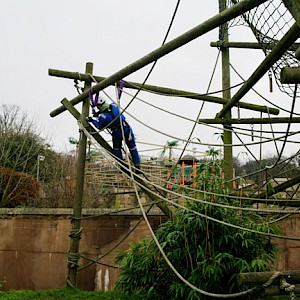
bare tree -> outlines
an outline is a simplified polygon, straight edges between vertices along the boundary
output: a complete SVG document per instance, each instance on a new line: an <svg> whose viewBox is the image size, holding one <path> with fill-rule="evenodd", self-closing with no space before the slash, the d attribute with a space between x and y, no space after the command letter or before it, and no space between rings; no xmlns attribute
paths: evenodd
<svg viewBox="0 0 300 300"><path fill-rule="evenodd" d="M36 190L36 183L37 161L40 155L44 153L45 149L45 143L39 136L37 129L32 120L24 113L22 113L19 107L14 105L5 105L3 104L0 109L0 164L1 168L0 173L0 206L4 206L10 203L20 204L17 199L23 199L23 196L26 191L26 184L28 184L27 188Z"/></svg>

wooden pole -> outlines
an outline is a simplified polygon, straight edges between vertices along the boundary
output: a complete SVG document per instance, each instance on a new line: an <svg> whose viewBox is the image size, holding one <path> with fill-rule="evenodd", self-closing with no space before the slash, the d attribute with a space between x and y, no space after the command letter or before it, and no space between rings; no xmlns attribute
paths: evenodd
<svg viewBox="0 0 300 300"><path fill-rule="evenodd" d="M174 39L129 65L115 73L93 87L93 93L98 92L115 83L129 75L155 61L206 33L216 28L222 24L248 11L262 3L266 2L268 0L245 0L238 3L206 21ZM72 105L76 105L88 97L88 91L87 91L70 100ZM52 118L63 112L66 109L62 106L49 113Z"/></svg>
<svg viewBox="0 0 300 300"><path fill-rule="evenodd" d="M275 285L271 285L265 288L264 291L264 295L268 296L285 295L287 296L289 292L285 291L284 289L280 288L279 284ZM300 284L295 284L294 294L299 294L300 292ZM283 299L287 299L289 298L285 298ZM289 281L288 283L290 283ZM290 297L289 299L291 299Z"/></svg>
<svg viewBox="0 0 300 300"><path fill-rule="evenodd" d="M77 287L77 278L78 262L80 258L80 254L79 245L81 237L81 228L82 206L84 186L85 169L86 153L87 139L84 133L80 130L80 135L78 149L77 162L75 195L74 199L73 208L73 213L74 219L72 219L72 229L70 235L69 235L71 239L70 244L70 248L68 254L68 269L67 284L73 287ZM83 100L82 115L82 119L89 115L89 98ZM93 70L93 63L86 63L86 73L92 74ZM85 91L91 87L91 83L86 82L84 88Z"/></svg>
<svg viewBox="0 0 300 300"><path fill-rule="evenodd" d="M214 119L199 119L198 121L199 123L214 124L273 124L278 123L276 124L283 123L289 123L287 122L294 123L300 123L300 117L294 117L290 119L289 117L275 117L271 118L253 118L233 119L228 120L216 118Z"/></svg>
<svg viewBox="0 0 300 300"><path fill-rule="evenodd" d="M274 271L267 271L263 272L259 272L243 273L239 273L237 277L238 283L238 284L243 285L241 284L250 285L258 285L266 283L276 272ZM281 276L282 276L286 277L289 281L289 283L300 283L300 271L298 270L290 270L288 271L284 271L280 272ZM281 277L279 277L274 280L274 283L279 282L280 278Z"/></svg>
<svg viewBox="0 0 300 300"><path fill-rule="evenodd" d="M196 184L197 170L197 165L196 161L193 161L193 169L192 173L193 177L193 182L192 187L195 188L196 188Z"/></svg>
<svg viewBox="0 0 300 300"><path fill-rule="evenodd" d="M293 84L300 83L300 68L298 67L286 67L281 69L280 78L281 83L286 84Z"/></svg>
<svg viewBox="0 0 300 300"><path fill-rule="evenodd" d="M143 85L140 83L132 82L128 81L124 81L124 87L132 89L141 89L158 93L165 95L169 95L183 97L198 100L202 100L207 102L216 103L224 105L230 100L228 99L206 95L202 95L198 93L194 92L187 91L158 86L150 85L147 84ZM51 76L84 81L93 82L93 79L87 74L76 72L72 72L54 69L49 69L47 73ZM280 110L275 108L253 104L250 103L240 102L239 107L245 109L278 115ZM93 75L94 79L98 82L101 82L107 78L99 76ZM114 86L114 83L110 84Z"/></svg>
<svg viewBox="0 0 300 300"><path fill-rule="evenodd" d="M185 165L184 161L182 161L181 166L181 183L184 187L185 183Z"/></svg>
<svg viewBox="0 0 300 300"><path fill-rule="evenodd" d="M300 30L297 24L294 24L281 40L276 44L271 52L264 60L260 65L253 73L250 77L239 90L232 98L215 117L219 118L223 118L228 111L254 86L271 67L277 60L281 58L285 51L289 49L298 38L300 35Z"/></svg>
<svg viewBox="0 0 300 300"><path fill-rule="evenodd" d="M224 124L223 137L223 141L224 145L223 147L225 164L224 165L224 177L227 187L233 189L233 164L232 141L232 128L230 123L226 123L228 124ZM223 97L231 100L231 93L230 86L231 88L230 77L230 61L229 48L222 48L222 81ZM228 41L228 26L226 22L220 26L220 40L226 42ZM227 0L219 0L219 12L226 10L227 6ZM224 120L231 120L231 112L229 109L224 116Z"/></svg>
<svg viewBox="0 0 300 300"><path fill-rule="evenodd" d="M268 296L283 295L288 295L292 291L297 295L300 291L300 270L290 270L292 271L273 272L275 271L260 272L242 273L238 274L237 279L239 285L248 285L246 286L256 285L262 296L264 295ZM283 279L286 285L287 283L291 288L293 284L293 290L287 291L284 289L286 288L281 286Z"/></svg>
<svg viewBox="0 0 300 300"><path fill-rule="evenodd" d="M295 51L295 55L296 59L300 60L300 47Z"/></svg>
<svg viewBox="0 0 300 300"><path fill-rule="evenodd" d="M284 3L287 8L296 21L299 27L300 27L300 0L283 0Z"/></svg>
<svg viewBox="0 0 300 300"><path fill-rule="evenodd" d="M248 49L268 49L270 50L274 48L274 44L261 43L249 42L227 42L218 41L214 42L211 42L210 45L211 47L224 48L229 48ZM300 44L300 43L294 43L288 50L296 51L299 48Z"/></svg>
<svg viewBox="0 0 300 300"><path fill-rule="evenodd" d="M300 27L300 1L298 0L283 0L283 1L285 5L288 9L296 21L299 27ZM298 48L295 52L295 56L299 61L300 59L300 47L298 47Z"/></svg>
<svg viewBox="0 0 300 300"><path fill-rule="evenodd" d="M270 189L257 195L255 195L255 198L259 198L264 199L268 198L274 195L284 191L289 188L295 185L300 183L300 175L292 178L274 187L273 188L272 190Z"/></svg>

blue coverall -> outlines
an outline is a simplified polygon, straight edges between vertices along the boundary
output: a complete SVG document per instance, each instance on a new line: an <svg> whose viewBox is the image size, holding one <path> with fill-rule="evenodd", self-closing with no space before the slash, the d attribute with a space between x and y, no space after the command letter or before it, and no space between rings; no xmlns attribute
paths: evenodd
<svg viewBox="0 0 300 300"><path fill-rule="evenodd" d="M133 163L138 169L140 166L140 158L137 149L134 135L132 129L122 114L119 117L119 109L114 103L110 104L108 109L99 114L97 120L93 119L92 122L96 128L101 129L109 125L108 127L111 132L112 136L113 148L113 154L121 160L123 160L122 149L122 142L123 138L120 120L121 118L123 126L125 140L126 144L129 149Z"/></svg>

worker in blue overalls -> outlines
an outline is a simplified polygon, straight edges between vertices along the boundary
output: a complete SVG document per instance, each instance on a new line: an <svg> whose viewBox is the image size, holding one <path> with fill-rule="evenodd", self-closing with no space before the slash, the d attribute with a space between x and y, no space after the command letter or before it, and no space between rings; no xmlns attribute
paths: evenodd
<svg viewBox="0 0 300 300"><path fill-rule="evenodd" d="M127 146L129 149L133 163L136 169L140 169L140 159L138 151L136 146L135 139L132 129L126 120L124 115L119 113L118 107L115 103L108 104L103 96L96 95L96 98L91 101L91 105L93 108L93 117L88 117L86 121L91 122L98 129L108 128L112 136L113 148L113 154L119 159L123 162L122 147L122 143L123 139L122 128L123 127L125 141ZM122 127L120 126L122 121ZM97 111L94 109L97 108Z"/></svg>

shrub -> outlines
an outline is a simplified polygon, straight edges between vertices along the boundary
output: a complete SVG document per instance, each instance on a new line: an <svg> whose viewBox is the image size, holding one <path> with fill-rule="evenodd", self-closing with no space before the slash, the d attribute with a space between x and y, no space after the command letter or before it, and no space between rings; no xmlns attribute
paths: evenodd
<svg viewBox="0 0 300 300"><path fill-rule="evenodd" d="M39 185L36 179L32 176L28 174L20 172L15 171L11 169L0 167L0 207L15 207L19 205L23 205L29 203L27 202L39 196Z"/></svg>
<svg viewBox="0 0 300 300"><path fill-rule="evenodd" d="M186 208L176 210L173 220L166 221L156 232L156 236L160 244L171 263L183 277L196 287L211 293L227 294L241 291L236 279L239 272L254 272L271 270L272 263L276 259L277 247L271 241L269 236L230 227L221 222L225 222L262 232L273 233L278 233L278 227L265 222L263 217L252 212L221 207L195 201L186 201ZM148 238L131 245L130 249L119 253L115 261L120 264L121 272L116 288L127 292L138 291L145 294L148 299L207 299L207 297L189 287L177 277L166 262L153 239ZM237 201L230 199L222 178L222 162L218 160L212 160L201 165L197 173L197 191L193 194L194 198L204 200L208 202L219 203L235 206L240 205ZM185 189L186 194L191 193ZM206 217L214 218L215 220L210 219Z"/></svg>

